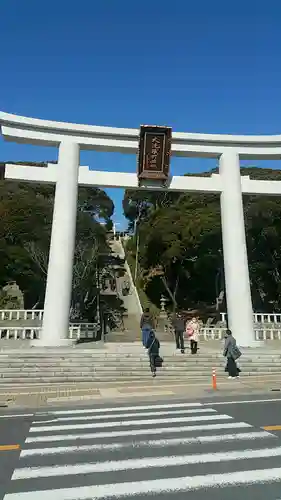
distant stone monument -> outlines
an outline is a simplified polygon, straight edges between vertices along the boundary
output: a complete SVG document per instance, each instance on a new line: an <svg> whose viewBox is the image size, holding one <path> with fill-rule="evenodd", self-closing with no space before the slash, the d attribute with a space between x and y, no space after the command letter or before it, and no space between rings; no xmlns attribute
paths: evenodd
<svg viewBox="0 0 281 500"><path fill-rule="evenodd" d="M168 316L165 307L167 300L163 295L161 295L160 304L160 308L161 306L159 317L163 319L167 320Z"/></svg>
<svg viewBox="0 0 281 500"><path fill-rule="evenodd" d="M24 295L15 281L10 281L4 286L0 292L0 298L1 308L9 310L16 309L16 310L20 309L20 310L24 309Z"/></svg>
<svg viewBox="0 0 281 500"><path fill-rule="evenodd" d="M157 329L160 331L168 332L169 327L169 323L167 311L166 311L165 307L167 300L163 295L161 295L160 304L160 312L158 318L158 322Z"/></svg>

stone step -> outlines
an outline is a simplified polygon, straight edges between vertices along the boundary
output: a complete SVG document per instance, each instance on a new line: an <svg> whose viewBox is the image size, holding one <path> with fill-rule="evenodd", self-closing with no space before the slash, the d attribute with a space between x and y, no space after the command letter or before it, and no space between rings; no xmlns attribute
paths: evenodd
<svg viewBox="0 0 281 500"><path fill-rule="evenodd" d="M144 381L143 377L132 381L122 378L115 381L111 380L104 382L96 382L95 380L87 381L80 381L78 387L76 381L69 381L67 384L63 383L63 388L66 389L80 392L85 390L91 392L92 390L117 387L142 387L140 388L146 387L147 380L151 380L151 373L148 371L148 377ZM23 383L16 383L12 384L3 380L0 384L0 395L6 392L15 393L25 391L34 391L36 390L44 393L54 389L55 390L60 388L62 382L55 382L51 380L45 382L43 387L41 382L33 379L30 383L28 380ZM172 379L158 372L154 382L156 385L161 384L162 386L189 385L195 381L199 384L204 384L211 385L212 379L208 376L196 378L198 377L179 378L179 377ZM266 381L269 383L278 383L278 379L276 379L276 375L263 375L255 374L247 377L241 378L241 382L246 382L254 383L254 381ZM227 374L221 374L216 377L219 382L228 381L228 377Z"/></svg>
<svg viewBox="0 0 281 500"><path fill-rule="evenodd" d="M28 356L20 357L6 357L0 358L0 363L11 362L20 363L24 362L37 363L35 362L41 363L50 361L59 362L71 362L79 364L85 362L113 362L117 363L121 362L141 362L148 359L148 354L140 355L133 355L115 356L104 354L99 356L91 356L79 358L66 356L64 357L42 356L26 357ZM202 357L180 356L176 356L160 353L164 359L178 363L183 362L188 362L192 363L196 362L201 363L218 359L225 359L221 356L208 356ZM271 362L275 359L281 362L280 358L271 358L265 361ZM264 361L257 358L248 358L244 357L245 360L250 359L260 361Z"/></svg>
<svg viewBox="0 0 281 500"><path fill-rule="evenodd" d="M124 369L140 369L147 366L149 364L149 360L143 360L142 362L132 363L116 363L112 362L107 364L101 362L97 363L90 362L88 363L72 363L70 362L58 363L51 361L40 363L32 363L28 362L20 363L9 363L9 362L0 364L0 371L11 370L17 370L26 369L30 370L35 369L39 370L44 369L51 369L58 367L62 370L70 369L74 371L81 369L96 369L102 371L107 371L113 369L117 370ZM165 359L163 365L164 369L168 368L178 370L184 370L211 369L218 366L225 366L225 360L219 359L215 361L206 363L192 363L176 362L172 359L170 363ZM251 369L263 368L264 369L281 369L281 364L276 362L266 363L262 363L249 361L241 363L241 366Z"/></svg>
<svg viewBox="0 0 281 500"><path fill-rule="evenodd" d="M51 370L55 369L66 370L70 370L73 372L81 370L94 370L102 372L126 370L132 370L132 371L145 369L149 364L148 359L146 363L132 365L129 363L120 365L112 364L107 366L91 364L87 365L86 364L73 366L71 364L65 365L55 364L55 363L40 365L36 365L26 364L14 366L7 365L1 366L0 375L1 377L1 372L9 371L32 370ZM199 364L193 365L171 364L163 362L163 369L166 369L178 371L207 370L205 369L211 370L216 367L225 366L225 363L221 362L215 363L216 364L202 365ZM255 369L259 368L268 369L277 369L281 368L278 364L262 365L264 366L249 364L243 364L244 367L249 367L249 369Z"/></svg>
<svg viewBox="0 0 281 500"><path fill-rule="evenodd" d="M37 377L33 378L11 377L4 378L0 380L0 390L2 386L3 381L3 387L18 385L18 386L31 385L45 384L50 384L57 383L67 385L72 384L85 383L98 384L98 389L103 385L111 384L121 385L119 384L130 385L136 383L141 383L151 379L151 373L148 371L142 374L141 377L124 376L117 379L115 378L94 377L79 375L75 376L63 377L58 375ZM181 384L185 382L189 384L194 381L205 383L210 386L211 381L211 377L205 375L197 376L174 376L176 377L166 376L162 372L158 372L157 379L170 384L174 383ZM267 373L259 373L243 372L243 377L248 380L252 378L265 378L270 377L271 381L275 381L275 377L271 376ZM218 381L227 379L227 374L222 374L217 377Z"/></svg>
<svg viewBox="0 0 281 500"><path fill-rule="evenodd" d="M149 362L145 365L133 367L129 366L120 367L112 366L105 370L100 367L91 366L87 367L82 366L73 368L71 367L61 367L58 365L54 365L47 367L15 367L17 368L4 367L0 373L0 379L3 374L9 373L36 374L40 374L40 372L50 372L59 371L62 373L70 373L74 374L82 371L89 373L98 373L105 376L108 374L112 374L117 375L125 371L132 373L140 373L147 370L149 366ZM192 367L175 367L164 364L161 370L171 374L192 373L196 373L200 372L205 373L211 373L213 368L212 366L204 367L200 366ZM272 372L281 373L281 366L262 366L240 365L242 371L265 372ZM223 363L215 365L216 372L222 371L226 368Z"/></svg>
<svg viewBox="0 0 281 500"><path fill-rule="evenodd" d="M62 355L81 356L84 354L104 352L119 354L125 352L142 352L144 350L140 342L132 343L120 343L112 344L99 342L74 345L72 348L59 347L55 349L46 347L42 348L29 346L29 341L22 341L21 346L23 347L14 348L9 346L4 348L0 342L0 356L10 354L14 356L27 354L30 355L36 355L49 353L49 355ZM278 355L281 357L279 345L275 347L263 347L262 349L258 347L252 348L243 348L242 351L243 355L247 355L248 353L265 356ZM215 352L222 353L223 349L219 343L214 345L209 342L200 343L199 354ZM161 352L169 349L171 353L176 351L174 344L169 342L161 344ZM189 353L189 347L185 350ZM16 340L14 345L18 345Z"/></svg>
<svg viewBox="0 0 281 500"><path fill-rule="evenodd" d="M125 343L129 344L135 341L141 344L141 337L139 331L131 331L131 330L128 326L125 320L124 321L125 328L124 332L111 332L107 334L106 338L106 342L109 343Z"/></svg>
<svg viewBox="0 0 281 500"><path fill-rule="evenodd" d="M104 352L97 354L91 354L87 356L69 356L65 355L49 356L45 354L38 355L10 356L11 355L0 356L0 364L9 362L20 363L28 362L32 363L36 362L41 363L51 361L56 362L73 362L77 363L90 362L103 362L104 360L107 362L137 362L149 359L147 353L142 353L136 354L125 353L122 355L118 355ZM184 355L175 355L170 353L160 352L160 354L165 360L174 361L177 363L184 362L192 363L196 362L200 363L211 362L220 359L226 359L220 354L206 354L195 356L191 356L189 353ZM255 355L246 355L241 357L241 361L246 362L260 362L262 363L281 362L281 357L278 355L265 356Z"/></svg>
<svg viewBox="0 0 281 500"><path fill-rule="evenodd" d="M30 359L34 360L39 359L39 360L46 359L54 359L59 360L70 359L80 361L84 359L112 359L116 360L129 359L143 359L148 357L148 353L144 352L137 353L111 353L105 352L95 353L91 353L87 355L82 356L60 355L60 354L52 356L47 353L36 355L22 355L14 356L8 355L0 356L0 361L8 359L21 360ZM169 352L164 351L159 354L169 358L191 360L200 359L202 360L223 357L221 354L217 353L204 354L196 356L191 356L188 352L184 355L180 355ZM270 360L273 358L277 359L281 359L280 357L276 356L272 356L267 358L263 357L252 356L248 355L242 357L249 359L255 358L259 359L266 359Z"/></svg>
<svg viewBox="0 0 281 500"><path fill-rule="evenodd" d="M22 371L5 372L1 373L0 380L6 377L16 377L29 378L27 377L37 378L41 376L49 376L54 373L58 373L62 377L67 377L69 376L74 377L80 373L82 373L90 377L101 377L102 379L111 378L122 378L126 374L131 377L136 377L140 376L145 373L150 371L150 367L148 365L146 369L133 371L128 370L124 370L119 372L114 371L106 372L87 371L81 370L73 372L66 372L54 369L50 371L41 371L37 372L29 371L24 372ZM192 376L193 375L211 376L212 371L208 371L204 370L181 372L171 371L159 369L158 371L170 377ZM260 370L259 373L281 373L281 371L277 372L273 371L269 372L268 370ZM224 369L218 370L217 369L217 374L224 373ZM252 373L257 373L258 371L251 370ZM244 371L248 372L249 370Z"/></svg>
<svg viewBox="0 0 281 500"><path fill-rule="evenodd" d="M27 364L31 366L57 365L66 366L70 365L73 366L80 366L82 365L87 366L91 365L108 367L106 366L140 365L145 364L149 361L148 358L137 359L131 358L123 359L122 361L108 358L96 359L90 358L92 359L78 361L69 359L61 360L48 359L40 360L29 360L31 359L10 361L11 360L0 361L0 367L5 366L22 366ZM206 359L202 361L193 361L184 359L180 360L175 358L164 357L165 364L180 366L196 366L198 365L203 366L216 364L219 363L223 363L227 360L221 357L210 359ZM266 365L270 366L271 364L276 365L281 364L279 359L275 359L268 361L264 360L246 359L239 361L243 364L260 365Z"/></svg>
<svg viewBox="0 0 281 500"><path fill-rule="evenodd" d="M60 367L53 367L33 370L28 368L24 369L6 369L1 372L0 379L7 376L37 377L41 375L42 373L51 375L56 372L66 376L70 375L75 377L76 374L81 373L89 375L104 377L111 377L115 378L121 376L125 373L131 374L132 376L136 375L140 375L150 369L148 365L140 368L132 369L130 367L126 367L119 369L113 368L106 371L98 369L86 369L83 367L75 370L69 369L60 369ZM201 369L203 368L194 369L178 370L172 367L163 367L159 370L169 376L182 376L186 375L190 376L200 374L208 376L212 374L212 367ZM262 368L257 367L253 368L248 366L241 366L242 373L271 373L279 376L281 373L281 368L268 367ZM217 374L226 372L224 365L215 367Z"/></svg>
<svg viewBox="0 0 281 500"><path fill-rule="evenodd" d="M132 371L128 369L118 371L114 370L106 372L85 370L83 369L75 371L63 371L55 368L51 370L29 371L8 371L1 373L0 380L7 377L18 377L22 376L24 378L37 378L44 374L44 376L51 376L56 373L63 377L71 376L75 378L80 373L89 376L105 378L109 377L113 379L124 376L125 373L129 376L140 376L148 371L149 371L149 366L140 370L136 370ZM192 376L199 375L211 377L212 370L198 370L176 371L165 369L160 369L159 371L169 377ZM242 373L244 374L249 373L258 374L256 373L269 374L275 374L279 377L281 373L281 370L275 370L257 369L251 370L247 367L241 367ZM216 373L217 375L225 372L223 367L216 367Z"/></svg>
<svg viewBox="0 0 281 500"><path fill-rule="evenodd" d="M127 382L129 386L131 382L139 381L140 382L145 378L150 378L152 373L148 370L140 375L125 374L121 376L117 377L110 376L106 377L102 376L95 376L81 373L81 374L70 375L64 376L60 374L43 374L39 377L21 377L21 374L17 375L17 374L8 376L0 379L0 388L2 384L15 383L22 384L27 383L29 384L33 382L38 383L44 380L44 381L49 383L56 382L71 382L75 383L82 382L87 382L112 383ZM160 377L168 382L176 381L179 383L182 381L189 381L193 379L198 379L211 380L211 376L206 374L186 374L182 376L177 375L173 376L158 371L156 376ZM244 379L251 379L251 377L271 377L274 379L275 374L251 372L243 372ZM218 374L218 378L226 378L228 374L223 373Z"/></svg>
<svg viewBox="0 0 281 500"><path fill-rule="evenodd" d="M17 384L20 386L58 383L63 385L76 384L88 384L102 386L113 384L122 384L141 383L149 381L151 377L147 352L139 342L130 342L126 344L117 342L116 344L104 344L100 343L93 348L79 346L68 348L48 349L44 348L6 349L0 351L0 387L11 387ZM222 349L220 345L210 347L210 343L201 343L199 352L197 356L192 356L188 350L184 355L175 349L174 343L168 342L162 342L160 352L164 359L164 365L158 372L157 378L168 383L179 383L183 381L187 383L194 379L210 384L212 368L216 368L218 378L225 379L226 375L224 369L226 360L222 355ZM243 355L240 362L243 377L271 377L273 381L281 376L281 354L279 350L254 348L243 350Z"/></svg>
<svg viewBox="0 0 281 500"><path fill-rule="evenodd" d="M40 361L25 360L13 361L8 360L4 362L0 362L0 369L9 368L13 369L26 367L31 368L35 367L40 368L56 366L60 366L62 368L67 368L78 369L82 366L85 367L96 367L106 370L111 367L139 367L146 366L149 362L148 358L141 359L135 359L131 359L123 360L122 361L105 359L99 360L95 360L91 359L80 362L69 360L59 361L51 359ZM196 361L193 362L185 360L178 360L174 358L164 358L164 366L178 367L180 369L190 368L191 369L199 367L203 368L226 364L226 360L222 358L218 358L210 360L204 360L204 362ZM270 362L258 360L244 360L239 363L244 366L249 366L250 368L257 367L269 367L273 366L276 367L281 366L280 360L271 360Z"/></svg>
<svg viewBox="0 0 281 500"><path fill-rule="evenodd" d="M26 368L31 369L42 369L46 368L59 367L62 369L66 369L70 368L74 371L82 367L86 369L94 368L106 371L113 368L117 369L128 368L132 369L145 367L149 364L149 360L146 359L135 363L125 362L120 363L116 362L94 362L92 361L80 363L62 362L56 362L52 360L40 363L40 362L33 363L29 362L22 362L18 363L14 362L0 363L0 371L7 369L14 370ZM225 366L226 361L222 359L218 359L202 363L190 363L164 359L163 366L181 370L210 369L219 366ZM264 363L244 360L238 364L244 367L248 367L249 369L260 368L268 369L273 368L281 368L281 363L274 361L268 363Z"/></svg>
<svg viewBox="0 0 281 500"><path fill-rule="evenodd" d="M67 356L80 357L84 355L97 355L101 353L105 353L118 355L122 355L123 353L130 354L139 354L148 352L140 344L135 345L130 343L120 346L116 343L116 347L106 344L100 344L98 345L90 343L88 344L80 344L67 350L59 348L55 349L47 348L34 348L26 346L26 349L0 349L0 356L5 356L9 355L14 356L21 356L26 355L33 356L40 355ZM241 349L243 356L251 355L268 356L272 355L281 357L280 349L266 349L262 350L258 348L254 349ZM210 354L218 354L222 355L224 349L203 346L198 351L198 355ZM173 346L167 343L160 348L160 352L169 352L175 355L180 355L180 352ZM190 353L189 346L185 352Z"/></svg>
<svg viewBox="0 0 281 500"><path fill-rule="evenodd" d="M129 358L138 358L140 359L148 357L148 353L143 350L139 352L132 352L126 351L118 353L105 351L90 351L80 356L79 355L63 354L59 353L52 355L47 352L43 353L30 353L32 354L24 353L18 353L17 355L7 354L0 354L0 360L11 359L49 359L75 359L79 360L95 358L97 359L106 358L118 359ZM183 354L176 353L167 349L168 350L161 350L159 355L181 359L208 359L220 357L224 357L221 353L213 351L208 353L204 352L196 355L191 355L191 353L187 352ZM257 359L281 359L281 356L272 354L265 356L259 354L249 353L243 355L243 358L250 359L254 358Z"/></svg>
<svg viewBox="0 0 281 500"><path fill-rule="evenodd" d="M54 358L52 357L48 358L44 357L26 358L19 358L12 360L9 358L0 359L0 366L7 364L11 365L28 363L31 364L43 364L47 363L66 364L70 363L75 365L86 364L100 364L106 366L109 364L127 364L129 363L134 364L143 363L148 360L148 356L136 357L130 356L118 357L103 356L99 357L92 357L79 359L75 358ZM183 364L201 364L201 365L214 363L226 360L221 356L216 356L201 358L196 357L196 358L181 357L162 355L166 363ZM281 358L272 358L268 359L243 357L239 362L257 364L257 363L270 365L272 363L281 364Z"/></svg>
<svg viewBox="0 0 281 500"><path fill-rule="evenodd" d="M64 365L53 363L48 364L31 366L30 364L10 365L8 364L0 366L0 372L6 370L14 371L21 370L25 368L29 370L38 369L36 370L53 369L58 367L62 370L66 369L70 369L74 372L80 369L94 369L105 372L113 369L117 372L120 369L141 369L147 366L149 363L148 361L141 364L137 364L131 365L130 363L121 365L113 364L108 364L106 367L99 364L96 365L92 363L73 366L70 365L72 364ZM216 362L202 365L200 364L189 365L183 364L175 364L164 361L163 367L173 370L191 371L199 369L208 370L222 366L224 367L226 363L223 361L219 360ZM239 365L245 369L253 370L256 369L270 370L271 369L278 370L281 366L277 363L264 364L258 363L239 363Z"/></svg>
<svg viewBox="0 0 281 500"><path fill-rule="evenodd" d="M70 371L74 372L82 370L93 371L98 371L102 373L113 372L118 372L123 370L138 371L145 369L150 365L148 361L144 363L132 365L131 364L115 365L114 364L106 366L90 364L88 365L72 366L71 364L62 366L56 363L41 365L28 365L8 366L10 365L1 366L0 374L9 371L38 371L42 370L46 371L51 370L58 369L62 371ZM174 364L164 363L162 367L163 370L182 372L189 372L201 370L204 371L210 371L214 368L217 369L224 368L226 363L221 361L216 363L205 365L198 364L194 365L184 364ZM281 371L281 365L277 363L266 364L240 363L241 368L250 370L277 371Z"/></svg>

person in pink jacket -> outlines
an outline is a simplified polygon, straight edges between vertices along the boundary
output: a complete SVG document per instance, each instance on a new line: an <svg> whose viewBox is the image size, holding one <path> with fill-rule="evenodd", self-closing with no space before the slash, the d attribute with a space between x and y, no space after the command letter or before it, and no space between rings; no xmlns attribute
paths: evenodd
<svg viewBox="0 0 281 500"><path fill-rule="evenodd" d="M189 322L187 322L186 328L186 332L189 342L190 340L191 354L196 354L198 349L199 333L200 328L199 321L197 317L193 317Z"/></svg>

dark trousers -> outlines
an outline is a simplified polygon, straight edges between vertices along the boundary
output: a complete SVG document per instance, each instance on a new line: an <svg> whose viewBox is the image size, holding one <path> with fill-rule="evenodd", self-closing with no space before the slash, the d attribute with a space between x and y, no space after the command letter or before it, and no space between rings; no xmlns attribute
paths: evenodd
<svg viewBox="0 0 281 500"><path fill-rule="evenodd" d="M142 327L142 340L143 346L147 347L146 346L150 333L151 333L151 328L147 325L145 325L143 329Z"/></svg>
<svg viewBox="0 0 281 500"><path fill-rule="evenodd" d="M191 354L196 354L197 352L198 346L198 342L194 340L191 340L190 343L191 350Z"/></svg>
<svg viewBox="0 0 281 500"><path fill-rule="evenodd" d="M155 363L157 356L157 354L149 354L150 366L151 372L154 373L156 372L156 361Z"/></svg>
<svg viewBox="0 0 281 500"><path fill-rule="evenodd" d="M176 347L178 349L184 350L184 344L183 331L175 331Z"/></svg>
<svg viewBox="0 0 281 500"><path fill-rule="evenodd" d="M240 371L237 366L235 360L231 357L230 356L227 360L227 366L226 368L229 374L229 376L233 377L237 377L238 376Z"/></svg>

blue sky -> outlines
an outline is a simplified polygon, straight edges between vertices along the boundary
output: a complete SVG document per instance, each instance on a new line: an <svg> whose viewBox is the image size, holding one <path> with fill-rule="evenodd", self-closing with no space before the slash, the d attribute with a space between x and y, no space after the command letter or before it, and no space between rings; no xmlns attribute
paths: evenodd
<svg viewBox="0 0 281 500"><path fill-rule="evenodd" d="M281 133L281 4L280 0L259 3L255 0L228 2L219 0L190 2L186 0L163 1L95 0L50 0L46 2L35 0L2 0L0 8L1 24L1 48L0 109L11 113L55 120L122 127L137 127L141 124L167 124L177 131L214 133L261 134ZM129 155L81 152L81 164L103 170L136 171L136 157ZM56 149L6 143L0 137L0 161L15 160L39 161L56 159ZM172 159L172 171L180 175L186 172L207 170L215 165L212 160L184 159ZM122 215L122 190L107 190L117 206L114 218L123 228L126 223ZM279 162L254 162L258 166L280 167Z"/></svg>

